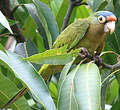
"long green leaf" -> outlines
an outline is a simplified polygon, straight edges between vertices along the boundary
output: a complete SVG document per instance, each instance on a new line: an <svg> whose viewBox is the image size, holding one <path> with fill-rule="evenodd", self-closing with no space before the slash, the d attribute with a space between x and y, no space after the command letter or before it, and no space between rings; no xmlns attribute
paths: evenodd
<svg viewBox="0 0 120 110"><path fill-rule="evenodd" d="M3 76L1 72L0 74L0 107L1 107L9 101L19 90L15 84L4 76L4 74ZM14 103L6 107L7 108L14 110L29 110L27 109L31 110L28 104L27 103L27 99L26 101L24 97L23 97L21 98Z"/></svg>
<svg viewBox="0 0 120 110"><path fill-rule="evenodd" d="M29 38L24 44L24 48L26 51L26 53L27 57L38 53L38 51L36 46ZM39 71L41 67L41 65L37 64L32 64L37 71Z"/></svg>
<svg viewBox="0 0 120 110"><path fill-rule="evenodd" d="M31 92L39 104L42 104L43 107L48 110L56 110L54 103L50 95L47 87L44 81L43 80L36 71L30 63L23 60L22 60L23 58L16 54L9 52L7 52L7 55L1 51L0 52L0 60L6 64L15 74L23 83L24 81L24 83Z"/></svg>
<svg viewBox="0 0 120 110"><path fill-rule="evenodd" d="M101 84L101 80L99 70L97 66L93 63L87 63L89 64L85 64L79 65L70 72L64 81L59 92L58 110L101 110L100 103L100 98Z"/></svg>
<svg viewBox="0 0 120 110"><path fill-rule="evenodd" d="M51 8L54 15L56 17L57 14L61 5L62 1L63 0L52 0L50 3Z"/></svg>
<svg viewBox="0 0 120 110"><path fill-rule="evenodd" d="M46 4L44 4L38 0L34 0L37 7L38 9L39 7L38 11L39 10L45 18L46 22L47 22L48 28L51 34L52 40L53 43L56 39L56 38L59 34L59 33L56 21L53 15L53 14L50 9Z"/></svg>
<svg viewBox="0 0 120 110"><path fill-rule="evenodd" d="M0 22L3 26L9 30L12 35L13 33L7 20L4 15L3 15L1 11L0 12Z"/></svg>
<svg viewBox="0 0 120 110"><path fill-rule="evenodd" d="M108 1L104 1L104 3L103 1L99 7L98 7L97 11L103 10L107 5L108 3Z"/></svg>
<svg viewBox="0 0 120 110"><path fill-rule="evenodd" d="M28 16L25 22L23 27L22 32L26 38L31 38L32 40L35 36L37 28L37 24L35 22L32 18L31 16Z"/></svg>
<svg viewBox="0 0 120 110"><path fill-rule="evenodd" d="M86 0L94 12L97 11L101 4L103 4L104 1L108 1L106 0Z"/></svg>
<svg viewBox="0 0 120 110"><path fill-rule="evenodd" d="M120 100L117 100L116 103L112 104L112 108L109 110L119 110L120 108Z"/></svg>
<svg viewBox="0 0 120 110"><path fill-rule="evenodd" d="M61 86L67 75L72 65L75 60L75 59L74 57L73 61L72 61L64 66L64 67L60 75L59 81L58 84L58 88L59 90Z"/></svg>
<svg viewBox="0 0 120 110"><path fill-rule="evenodd" d="M48 30L47 24L43 15L41 13L41 18L39 15L36 8L33 4L25 4L25 6L28 10L30 14L35 21L39 28L38 27L39 34L40 32L41 37L43 37L44 42L46 50L47 48L48 50L51 44L52 46L52 41L50 45L48 42L48 38L51 39L50 36L50 32Z"/></svg>
<svg viewBox="0 0 120 110"><path fill-rule="evenodd" d="M68 8L68 4L69 4L68 0L63 0L60 8L59 9L58 13L57 14L56 19L59 29L60 30L63 24L64 18L66 14Z"/></svg>
<svg viewBox="0 0 120 110"><path fill-rule="evenodd" d="M43 26L46 33L47 38L49 46L50 49L52 46L52 39L50 31L48 28L47 22L39 7L40 6L35 4L37 11L37 13L39 17L39 19L42 25Z"/></svg>
<svg viewBox="0 0 120 110"><path fill-rule="evenodd" d="M66 48L67 47L61 47L63 48L55 49L48 50L42 53L36 54L32 56L26 58L24 59L34 63L41 64L51 64L56 65L61 64L65 64L71 61L73 57L71 53L69 54L65 51L67 51Z"/></svg>
<svg viewBox="0 0 120 110"><path fill-rule="evenodd" d="M81 18L87 18L90 14L89 13L89 9L88 9L83 5L79 6L77 9L76 16L78 19Z"/></svg>
<svg viewBox="0 0 120 110"><path fill-rule="evenodd" d="M74 56L76 58L81 51L81 48L73 50L70 51L72 52L67 53L67 45L64 46L60 48L48 50L42 53L36 54L26 58L23 59L26 60L27 60L34 63L41 64L46 64L59 65L63 65L68 63L74 59Z"/></svg>
<svg viewBox="0 0 120 110"><path fill-rule="evenodd" d="M44 45L44 43L42 37L41 37L39 32L36 31L38 27L37 26L37 25L31 16L28 16L26 21L25 22L24 26L23 27L22 32L26 38L29 38L37 44L37 50L38 48L39 52L43 52L45 50ZM33 50L34 52L34 49Z"/></svg>
<svg viewBox="0 0 120 110"><path fill-rule="evenodd" d="M109 84L106 89L106 94L105 101L108 105L109 104L113 103L115 98L117 97L118 93L119 85L117 81L118 80L115 80L110 83Z"/></svg>
<svg viewBox="0 0 120 110"><path fill-rule="evenodd" d="M0 50L4 52L5 53L6 53L5 49L1 43L0 46Z"/></svg>

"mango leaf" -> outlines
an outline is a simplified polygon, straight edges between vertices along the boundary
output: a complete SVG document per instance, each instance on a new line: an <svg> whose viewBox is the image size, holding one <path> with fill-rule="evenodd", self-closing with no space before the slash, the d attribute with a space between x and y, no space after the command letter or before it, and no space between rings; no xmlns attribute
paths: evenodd
<svg viewBox="0 0 120 110"><path fill-rule="evenodd" d="M68 0L63 0L60 8L59 9L58 13L57 14L56 19L58 26L58 27L60 31L63 24L64 18L66 14L68 8L68 4L69 4Z"/></svg>
<svg viewBox="0 0 120 110"><path fill-rule="evenodd" d="M6 18L2 13L0 10L0 22L3 26L9 30L12 35L13 33L8 22Z"/></svg>
<svg viewBox="0 0 120 110"><path fill-rule="evenodd" d="M30 56L38 53L38 51L36 46L29 38L25 43L24 45L26 49L26 52L27 56Z"/></svg>
<svg viewBox="0 0 120 110"><path fill-rule="evenodd" d="M26 21L25 22L24 26L23 27L22 32L26 38L30 38L33 42L34 41L37 46L37 47L40 53L41 52L45 51L44 43L42 37L41 37L39 32L37 30L38 26L37 28L37 25L31 16L28 16ZM28 26L29 24L29 28ZM29 54L28 56L30 56ZM33 50L34 52L34 49Z"/></svg>
<svg viewBox="0 0 120 110"><path fill-rule="evenodd" d="M51 2L48 0L39 0L45 4L49 4Z"/></svg>
<svg viewBox="0 0 120 110"><path fill-rule="evenodd" d="M106 98L105 102L108 104L114 103L114 99L117 97L118 93L119 86L117 80L114 80L113 82L108 85L107 84L106 95L105 100Z"/></svg>
<svg viewBox="0 0 120 110"><path fill-rule="evenodd" d="M19 23L18 21L10 20L12 19L7 19L9 23L10 26L12 26ZM0 25L0 30L6 29L5 28L1 23Z"/></svg>
<svg viewBox="0 0 120 110"><path fill-rule="evenodd" d="M25 42L24 47L25 51L26 49L26 53L27 57L38 53L38 51L36 45L29 39ZM38 72L41 67L41 65L32 63L32 64L35 68Z"/></svg>
<svg viewBox="0 0 120 110"><path fill-rule="evenodd" d="M24 45L24 43L18 43L15 48L15 53L16 53L21 56L25 58L26 56L26 51Z"/></svg>
<svg viewBox="0 0 120 110"><path fill-rule="evenodd" d="M0 46L0 50L4 52L5 53L6 53L5 49L1 43Z"/></svg>
<svg viewBox="0 0 120 110"><path fill-rule="evenodd" d="M112 108L109 110L119 110L120 108L120 100L117 100L116 103L112 104Z"/></svg>
<svg viewBox="0 0 120 110"><path fill-rule="evenodd" d="M41 14L41 18L39 15L36 8L33 4L25 4L25 6L28 10L28 11L36 23L39 28L38 29L38 30L40 34L43 39L45 46L46 49L49 49L50 45L52 45L52 44L51 40L49 41L51 42L49 45L48 40L48 39L51 39L51 38L50 33L48 29L47 24L43 15L40 13Z"/></svg>
<svg viewBox="0 0 120 110"><path fill-rule="evenodd" d="M34 20L33 20L31 16L28 16L26 20L22 29L22 31L23 35L27 38L29 38L33 39L35 36L36 31L37 29L37 25ZM28 27L28 25L29 25L29 26Z"/></svg>
<svg viewBox="0 0 120 110"><path fill-rule="evenodd" d="M103 1L99 7L98 7L97 11L103 10L108 4L108 1L104 1L104 3Z"/></svg>
<svg viewBox="0 0 120 110"><path fill-rule="evenodd" d="M52 0L50 3L51 8L54 15L56 17L57 14L61 5L62 1L63 0Z"/></svg>
<svg viewBox="0 0 120 110"><path fill-rule="evenodd" d="M24 43L18 43L15 49L15 52L25 58L38 53L38 51L36 45L29 39ZM32 64L38 72L38 70L39 70L41 66L37 64Z"/></svg>
<svg viewBox="0 0 120 110"><path fill-rule="evenodd" d="M56 39L56 38L59 34L59 33L56 21L53 15L53 14L50 9L46 4L44 4L38 0L34 0L35 2L36 7L37 5L38 11L40 11L45 18L46 22L47 22L48 28L51 34L52 40L53 43Z"/></svg>
<svg viewBox="0 0 120 110"><path fill-rule="evenodd" d="M70 19L68 23L68 25L74 22L77 10L77 8L74 8L71 15Z"/></svg>
<svg viewBox="0 0 120 110"><path fill-rule="evenodd" d="M1 51L0 52L0 59L4 65L5 64L10 70L12 70L15 74L26 86L30 91L37 101L38 103L42 105L45 109L50 110L56 110L55 105L49 93L49 91L44 81L36 71L30 63L23 60L23 58L16 54L11 52L7 52L7 55Z"/></svg>
<svg viewBox="0 0 120 110"><path fill-rule="evenodd" d="M57 106L58 96L58 92L57 85L56 85L52 82L50 82L49 87L50 93L53 98L54 101Z"/></svg>
<svg viewBox="0 0 120 110"><path fill-rule="evenodd" d="M67 75L72 65L75 60L75 57L72 61L65 65L62 71L61 72L58 84L58 90L59 90L61 86Z"/></svg>
<svg viewBox="0 0 120 110"><path fill-rule="evenodd" d="M34 4L37 10L37 13L39 17L39 19L46 33L47 38L49 46L50 49L52 46L52 39L50 31L48 27L47 21L46 21L45 17L41 11L41 9L40 9L38 4L33 0L34 2Z"/></svg>
<svg viewBox="0 0 120 110"><path fill-rule="evenodd" d="M26 0L28 1L24 0L16 0L20 3L18 4L22 4L31 3L33 1L31 0ZM14 1L13 0L13 2L14 2Z"/></svg>
<svg viewBox="0 0 120 110"><path fill-rule="evenodd" d="M72 52L67 53L67 45L64 46L60 48L48 50L42 53L36 54L32 56L25 58L23 59L26 60L27 60L34 63L41 64L46 64L61 65L59 64L63 65L68 63L73 60L74 56L76 58L77 57L79 52L81 52L81 48L73 50L70 51Z"/></svg>
<svg viewBox="0 0 120 110"><path fill-rule="evenodd" d="M36 32L36 37L34 37L34 41L37 47L38 51L38 53L41 53L45 51L46 50L44 44L45 46L43 39L39 33L40 32Z"/></svg>
<svg viewBox="0 0 120 110"><path fill-rule="evenodd" d="M25 7L20 5L23 4L21 5L28 3L23 1L24 0L21 0L21 3L17 0L14 1L12 0L10 2L10 5L12 9L17 6L20 6L16 9L18 10L15 10L14 15L17 21L19 21L21 26L23 26L26 18L27 18L29 14ZM26 0L28 1L30 0Z"/></svg>
<svg viewBox="0 0 120 110"><path fill-rule="evenodd" d="M42 53L37 54L26 58L23 60L27 60L34 63L41 64L51 64L56 65L61 64L65 64L71 61L73 57L71 53L69 55L66 51L68 50L66 50L66 46L62 47L58 49L54 49L48 50Z"/></svg>
<svg viewBox="0 0 120 110"><path fill-rule="evenodd" d="M0 107L7 103L19 90L15 84L6 77L0 73ZM22 109L27 110L29 110L27 109L31 110L31 109L28 104L26 99L23 97L21 98L14 103L6 107L7 108L14 110L24 110Z"/></svg>
<svg viewBox="0 0 120 110"><path fill-rule="evenodd" d="M114 12L115 11L113 7L113 0L105 0L109 3L107 5L104 9L104 10L108 10L112 12Z"/></svg>
<svg viewBox="0 0 120 110"><path fill-rule="evenodd" d="M84 5L80 5L82 6L77 7L76 18L79 18L77 19L82 18L86 18L90 15L89 11L91 10L88 10Z"/></svg>
<svg viewBox="0 0 120 110"><path fill-rule="evenodd" d="M75 68L68 74L61 87L59 91L58 104L58 110L101 110L100 103L100 98L101 84L101 80L99 70L97 66L93 63L90 62L90 63L79 65Z"/></svg>
<svg viewBox="0 0 120 110"><path fill-rule="evenodd" d="M99 8L100 6L101 8L101 3L103 6L104 2L108 1L106 0L86 0L94 12L98 10Z"/></svg>

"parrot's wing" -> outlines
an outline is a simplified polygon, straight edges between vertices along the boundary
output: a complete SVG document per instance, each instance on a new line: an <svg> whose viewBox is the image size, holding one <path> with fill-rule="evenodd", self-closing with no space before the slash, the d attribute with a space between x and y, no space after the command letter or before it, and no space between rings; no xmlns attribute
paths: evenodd
<svg viewBox="0 0 120 110"><path fill-rule="evenodd" d="M69 25L57 38L54 44L53 43L53 48L59 48L65 45L68 45L68 48L69 50L75 47L78 42L83 38L89 27L89 24L87 19L85 19L79 20L81 19L78 20L75 22Z"/></svg>

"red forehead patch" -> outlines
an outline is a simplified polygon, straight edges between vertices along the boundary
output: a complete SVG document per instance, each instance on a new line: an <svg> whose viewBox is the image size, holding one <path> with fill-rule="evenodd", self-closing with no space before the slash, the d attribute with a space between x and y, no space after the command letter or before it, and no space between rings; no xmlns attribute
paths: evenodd
<svg viewBox="0 0 120 110"><path fill-rule="evenodd" d="M117 18L114 16L107 16L107 21L117 21Z"/></svg>

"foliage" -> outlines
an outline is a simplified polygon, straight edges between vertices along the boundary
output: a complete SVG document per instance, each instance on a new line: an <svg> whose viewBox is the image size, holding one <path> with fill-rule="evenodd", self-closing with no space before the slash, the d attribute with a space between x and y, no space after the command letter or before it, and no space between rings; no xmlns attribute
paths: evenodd
<svg viewBox="0 0 120 110"><path fill-rule="evenodd" d="M77 49L68 53L66 51L66 46L58 49L50 49L57 37L60 33L69 4L69 0L10 0L10 5L14 10L14 7L19 6L14 12L15 19L17 20L13 20L6 18L0 10L0 75L0 107L5 104L19 92L23 88L27 88L28 92L23 96L12 104L8 104L5 108L10 108L14 110L50 110L105 110L105 104L111 105L111 110L119 110L120 106L120 91L119 93L120 85L120 79L119 70L116 71L118 72L110 77L108 76L115 71L109 69L101 68L92 62L82 64L82 60L78 65L72 65L77 55L82 49ZM120 23L119 19L120 15L120 0L82 0L89 5L82 5L74 7L69 20L68 24L70 24L79 18L86 18L96 11L103 10L107 10L111 11L118 17L118 21L116 24L116 30L112 35L108 35L106 42L106 45L103 51L102 58L107 64L113 64L117 62L116 56L112 54L105 54L110 52L111 53L116 52L116 54L120 54L120 40L119 36L120 30ZM42 64L51 64L56 65L65 64L64 68L58 75L52 76L51 80L47 82L37 73L40 69ZM19 24L22 34L25 36L26 42L20 43L12 44L8 50L5 49L11 35L14 36L14 34L9 26L14 26L14 24ZM14 52L10 52L11 47Z"/></svg>

